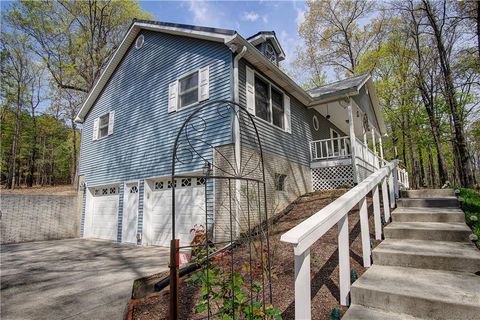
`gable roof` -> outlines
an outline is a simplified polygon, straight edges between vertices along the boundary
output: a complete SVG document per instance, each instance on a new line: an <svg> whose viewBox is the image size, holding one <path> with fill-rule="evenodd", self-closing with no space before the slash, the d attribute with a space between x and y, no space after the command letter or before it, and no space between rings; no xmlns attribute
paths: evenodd
<svg viewBox="0 0 480 320"><path fill-rule="evenodd" d="M308 107L322 103L327 99L339 99L360 94L359 89L367 83L369 92L376 93L371 77L367 74L339 81L307 91L302 88L283 71L262 54L250 41L261 33L251 36L249 41L233 30L154 21L146 20L134 20L124 38L100 76L90 91L75 119L77 123L82 123L86 116L133 42L141 30L148 30L223 43L235 53L246 46L247 50L243 57L268 77L275 81L283 89ZM382 114L381 114L375 94L370 94L372 105L376 108L375 112L382 133L386 132Z"/></svg>
<svg viewBox="0 0 480 320"><path fill-rule="evenodd" d="M357 76L334 82L315 88L311 89L307 91L313 98L321 99L325 99L334 96L338 96L347 94L353 92L359 91L361 87L365 84L370 77L370 74L364 74Z"/></svg>

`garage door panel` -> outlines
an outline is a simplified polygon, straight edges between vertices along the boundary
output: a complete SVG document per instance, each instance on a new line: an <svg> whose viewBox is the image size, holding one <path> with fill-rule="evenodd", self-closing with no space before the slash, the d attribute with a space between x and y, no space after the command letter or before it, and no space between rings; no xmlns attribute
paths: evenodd
<svg viewBox="0 0 480 320"><path fill-rule="evenodd" d="M89 230L86 230L85 234L89 237L108 240L116 240L117 236L117 221L119 197L118 194L118 188L114 186L106 186L104 187L96 187L91 190L92 196L88 199L92 202L89 207L91 212L88 212L91 222L89 226Z"/></svg>
<svg viewBox="0 0 480 320"><path fill-rule="evenodd" d="M205 196L204 185L197 185L195 179L192 179L191 185L185 186L181 184L181 179L179 179L175 190L176 224L176 237L180 239L181 246L190 244L193 239L193 235L189 232L196 225L205 225ZM154 181L151 185L163 187L159 190L152 190L150 204L147 208L148 222L149 226L147 226L150 233L149 237L152 245L159 245L168 246L172 237L171 231L172 189L167 187L170 183L166 180L161 181Z"/></svg>

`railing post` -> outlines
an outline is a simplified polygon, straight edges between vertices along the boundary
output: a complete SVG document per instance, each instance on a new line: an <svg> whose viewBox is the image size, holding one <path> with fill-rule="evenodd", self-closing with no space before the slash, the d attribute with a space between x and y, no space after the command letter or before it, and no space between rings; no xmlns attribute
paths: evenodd
<svg viewBox="0 0 480 320"><path fill-rule="evenodd" d="M390 222L390 209L388 195L387 178L384 178L382 182L382 190L383 206L384 210L385 222L386 223Z"/></svg>
<svg viewBox="0 0 480 320"><path fill-rule="evenodd" d="M342 218L341 218L337 224L338 228L338 241L339 263L339 273L340 295L340 304L344 306L349 306L350 280L350 267L349 244L348 213ZM311 319L309 318L297 318L300 319Z"/></svg>
<svg viewBox="0 0 480 320"><path fill-rule="evenodd" d="M390 197L390 208L394 209L396 206L395 192L394 181L395 178L394 175L395 168L393 168L388 177L389 181L389 185Z"/></svg>
<svg viewBox="0 0 480 320"><path fill-rule="evenodd" d="M357 152L356 147L356 143L357 143L355 134L354 125L354 120L352 110L352 103L349 99L349 103L347 107L348 116L349 124L349 132L351 148L352 169L353 175L353 181L355 185L359 182L357 170L357 165L356 154Z"/></svg>
<svg viewBox="0 0 480 320"><path fill-rule="evenodd" d="M295 319L311 319L311 283L310 268L310 250L309 248L299 255L295 254Z"/></svg>
<svg viewBox="0 0 480 320"><path fill-rule="evenodd" d="M363 258L363 267L371 267L371 258L370 235L369 230L368 215L367 202L364 196L359 202L360 219L361 233L362 246Z"/></svg>
<svg viewBox="0 0 480 320"><path fill-rule="evenodd" d="M394 179L393 178L393 183L395 198L395 203L397 198L398 200L399 196L399 171L401 171L397 168L399 167L395 167L393 171Z"/></svg>
<svg viewBox="0 0 480 320"><path fill-rule="evenodd" d="M380 240L382 239L382 235L381 216L380 209L379 190L378 185L377 185L373 187L372 192L373 203L374 215L375 235L376 240Z"/></svg>

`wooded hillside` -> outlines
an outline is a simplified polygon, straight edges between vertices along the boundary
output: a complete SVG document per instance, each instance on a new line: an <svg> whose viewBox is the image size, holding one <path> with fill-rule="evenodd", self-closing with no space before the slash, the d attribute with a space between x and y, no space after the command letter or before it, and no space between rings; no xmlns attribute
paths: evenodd
<svg viewBox="0 0 480 320"><path fill-rule="evenodd" d="M399 157L408 168L412 188L442 186L448 181L453 184L473 187L478 182L480 166L479 78L480 74L480 22L479 1L434 1L422 0L394 1L387 3L357 0L347 1L324 0L307 2L308 11L299 31L305 42L305 47L300 50L296 63L297 67L311 74L310 78L305 84L306 88L324 84L327 72L333 72L340 78L370 72L375 80L377 91L390 134L387 140L387 158Z"/></svg>

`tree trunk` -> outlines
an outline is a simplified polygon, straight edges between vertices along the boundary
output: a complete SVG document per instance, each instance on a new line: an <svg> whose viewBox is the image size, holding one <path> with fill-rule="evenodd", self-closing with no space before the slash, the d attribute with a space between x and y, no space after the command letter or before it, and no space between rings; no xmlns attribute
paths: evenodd
<svg viewBox="0 0 480 320"><path fill-rule="evenodd" d="M445 88L444 89L445 100L450 109L454 128L455 141L458 151L459 161L458 165L460 170L459 175L461 185L465 187L473 188L473 178L470 166L470 156L466 144L465 136L463 131L463 127L459 111L457 98L455 96L455 89L447 51L444 42L442 35L442 31L437 24L437 21L429 1L424 0L425 9L429 23L433 30L433 34L435 39Z"/></svg>
<svg viewBox="0 0 480 320"><path fill-rule="evenodd" d="M7 187L10 189L14 189L16 185L16 176L17 162L16 164L17 156L18 141L20 128L21 104L21 89L19 85L17 85L16 105L15 120L15 124L14 128L10 159L8 177Z"/></svg>
<svg viewBox="0 0 480 320"><path fill-rule="evenodd" d="M76 125L74 121L74 118L71 118L72 138L72 161L71 166L72 164L71 175L71 183L76 186L77 174L77 143L76 139L77 139Z"/></svg>
<svg viewBox="0 0 480 320"><path fill-rule="evenodd" d="M418 159L419 171L419 179L418 177L419 183L419 188L421 188L425 187L425 170L422 153L422 150L419 144L417 144Z"/></svg>
<svg viewBox="0 0 480 320"><path fill-rule="evenodd" d="M429 168L430 183L430 187L435 188L436 186L435 172L434 165L433 161L432 152L429 151L430 147L428 147L427 151L428 156Z"/></svg>

